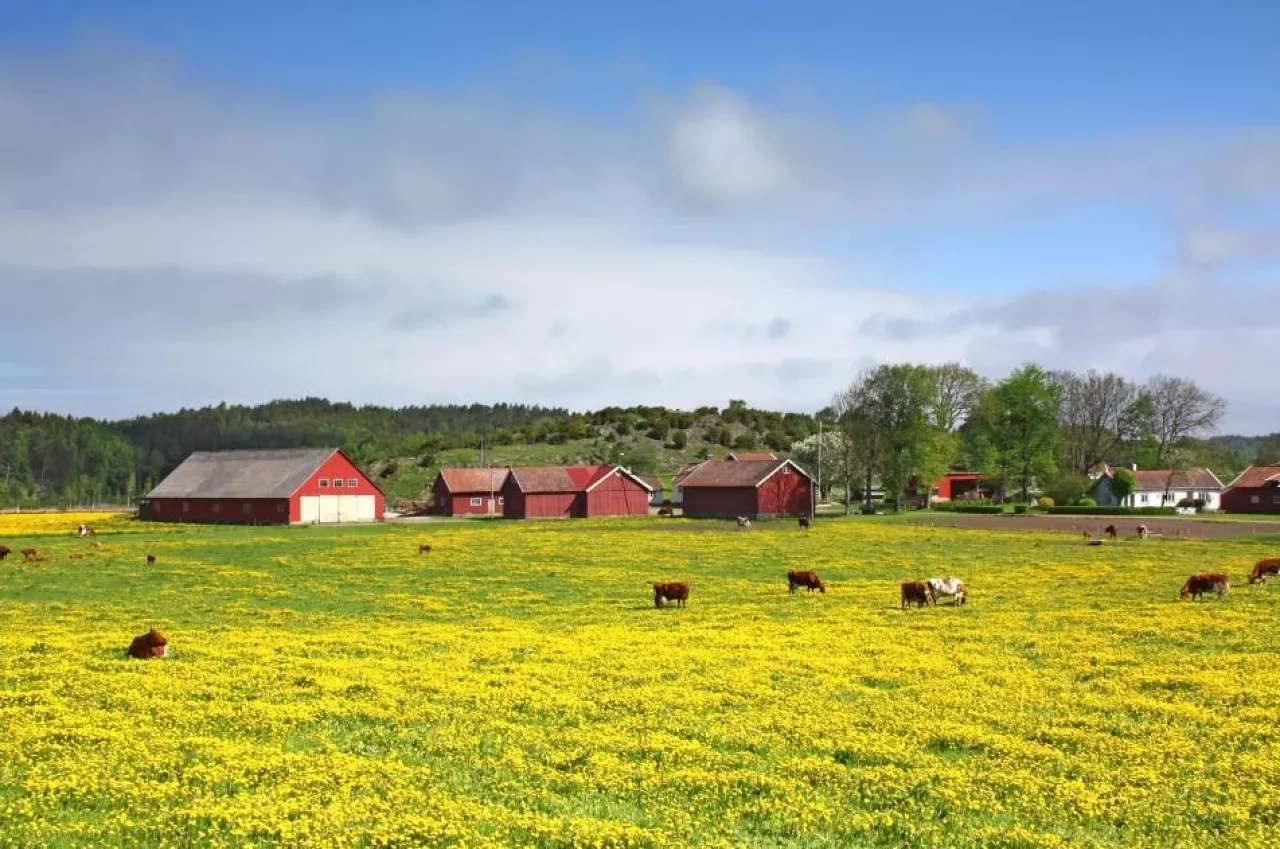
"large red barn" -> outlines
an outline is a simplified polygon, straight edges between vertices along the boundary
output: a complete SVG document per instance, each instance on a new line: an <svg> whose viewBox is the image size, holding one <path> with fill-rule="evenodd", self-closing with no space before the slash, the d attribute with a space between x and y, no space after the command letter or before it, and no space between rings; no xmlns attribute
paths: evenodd
<svg viewBox="0 0 1280 849"><path fill-rule="evenodd" d="M648 515L651 488L638 477L616 465L527 468L511 468L503 486L503 513L506 518L537 518L558 517L573 518Z"/></svg>
<svg viewBox="0 0 1280 849"><path fill-rule="evenodd" d="M298 524L382 521L385 511L385 496L374 482L340 449L289 449L194 452L146 496L139 513L151 521L245 524Z"/></svg>
<svg viewBox="0 0 1280 849"><path fill-rule="evenodd" d="M1280 513L1280 466L1252 466L1245 470L1222 491L1220 498L1220 504L1222 511L1230 513Z"/></svg>
<svg viewBox="0 0 1280 849"><path fill-rule="evenodd" d="M811 516L813 511L813 481L807 473L792 461L785 459L754 461L708 461L689 474L682 482L683 513L686 517L713 518L739 517L758 518L777 516Z"/></svg>
<svg viewBox="0 0 1280 849"><path fill-rule="evenodd" d="M504 499L502 488L508 473L508 469L460 468L442 468L433 484L434 512L444 516L487 515L502 515Z"/></svg>

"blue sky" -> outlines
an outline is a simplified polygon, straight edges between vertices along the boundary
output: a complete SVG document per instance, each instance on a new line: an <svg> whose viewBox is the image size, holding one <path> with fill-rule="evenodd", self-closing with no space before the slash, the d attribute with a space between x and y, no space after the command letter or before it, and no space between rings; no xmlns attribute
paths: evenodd
<svg viewBox="0 0 1280 849"><path fill-rule="evenodd" d="M1252 361L1266 361L1273 327L1235 321L1276 299L1280 206L1279 4L1269 3L644 3L310 3L0 2L0 225L0 290L18 302L33 336L65 338L61 354L35 354L21 344L0 356L0 393L22 404L98 415L309 393L362 401L537 400L579 407L618 403L720 404L730 395L790 409L814 409L865 365L891 358L960 359L995 377L1029 357L1053 367L1115 369L1139 381L1161 371L1189 375L1228 398L1233 429L1280 430L1276 379ZM477 349L446 370L383 368L443 346ZM134 332L127 339L91 327L104 313ZM307 346L331 351L333 366L318 373ZM148 370L135 364L159 348L170 352ZM208 299L211 288L241 306L238 313ZM877 337L869 327L918 328ZM478 341L501 337L505 355Z"/></svg>

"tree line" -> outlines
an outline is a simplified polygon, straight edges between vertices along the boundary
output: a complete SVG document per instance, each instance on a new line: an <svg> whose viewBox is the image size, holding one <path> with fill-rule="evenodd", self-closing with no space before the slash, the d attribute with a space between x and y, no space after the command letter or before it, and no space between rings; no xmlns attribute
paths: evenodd
<svg viewBox="0 0 1280 849"><path fill-rule="evenodd" d="M1080 500L1090 484L1089 476L1105 465L1180 470L1204 465L1228 478L1253 461L1267 461L1272 452L1280 453L1280 433L1262 440L1254 454L1220 441L1206 440L1225 414L1226 402L1187 379L1160 374L1141 385L1114 373L1049 371L1030 363L993 383L956 362L938 366L887 364L862 372L818 414L826 433L795 445L796 458L821 466L824 496L838 486L870 503L872 488L878 485L895 502L925 489L954 466L985 475L999 487L1000 495L1026 498L1034 488L1065 504Z"/></svg>

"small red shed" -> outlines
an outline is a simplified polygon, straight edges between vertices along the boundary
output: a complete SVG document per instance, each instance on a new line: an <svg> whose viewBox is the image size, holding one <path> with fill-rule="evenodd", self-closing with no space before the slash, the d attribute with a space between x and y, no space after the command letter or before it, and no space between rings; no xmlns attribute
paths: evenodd
<svg viewBox="0 0 1280 849"><path fill-rule="evenodd" d="M458 468L441 468L433 485L434 513L445 516L486 515L502 515L504 502L502 488L508 473L508 469Z"/></svg>
<svg viewBox="0 0 1280 849"><path fill-rule="evenodd" d="M140 515L147 520L223 524L298 524L382 521L385 513L385 496L375 483L340 449L289 449L194 452L146 496L140 507Z"/></svg>
<svg viewBox="0 0 1280 849"><path fill-rule="evenodd" d="M1280 513L1280 466L1251 466L1244 471L1223 490L1220 496L1220 506L1223 511L1229 513Z"/></svg>
<svg viewBox="0 0 1280 849"><path fill-rule="evenodd" d="M511 468L503 486L503 516L516 519L556 517L574 518L648 515L651 489L644 481L619 466L613 465L526 468Z"/></svg>
<svg viewBox="0 0 1280 849"><path fill-rule="evenodd" d="M811 516L813 511L813 481L810 475L789 459L756 461L707 461L682 481L683 512L686 517L722 518L732 517Z"/></svg>

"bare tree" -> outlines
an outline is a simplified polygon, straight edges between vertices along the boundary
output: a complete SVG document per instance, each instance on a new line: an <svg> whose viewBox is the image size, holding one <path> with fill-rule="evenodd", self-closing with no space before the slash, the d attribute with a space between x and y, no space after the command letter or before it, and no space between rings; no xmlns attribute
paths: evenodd
<svg viewBox="0 0 1280 849"><path fill-rule="evenodd" d="M1140 408L1134 405L1139 397L1138 387L1123 377L1113 373L1100 374L1092 369L1082 374L1067 372L1052 372L1052 380L1061 390L1061 404L1059 417L1066 443L1068 464L1073 473L1085 476L1110 456L1117 446L1137 435L1141 424Z"/></svg>
<svg viewBox="0 0 1280 849"><path fill-rule="evenodd" d="M1213 431L1225 412L1226 406L1225 400L1202 389L1189 379L1157 375L1144 386L1138 403L1143 426L1156 446L1158 463L1163 464L1170 449L1182 439L1199 434Z"/></svg>
<svg viewBox="0 0 1280 849"><path fill-rule="evenodd" d="M953 432L961 425L975 405L980 394L984 388L984 381L975 371L955 362L932 367L935 384L935 395L931 418L934 426L946 432Z"/></svg>

